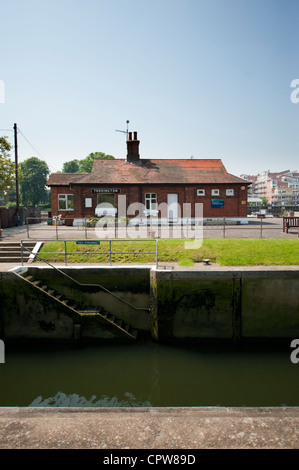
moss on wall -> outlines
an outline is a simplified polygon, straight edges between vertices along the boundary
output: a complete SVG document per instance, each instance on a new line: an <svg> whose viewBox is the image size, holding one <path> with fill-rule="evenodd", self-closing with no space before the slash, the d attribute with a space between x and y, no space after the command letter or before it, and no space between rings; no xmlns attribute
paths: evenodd
<svg viewBox="0 0 299 470"><path fill-rule="evenodd" d="M109 269L99 269L98 276L95 269L69 270L82 283L101 283L115 294L141 310L136 310L105 291L90 287L82 290L74 287L72 281L67 279L63 283L55 270L33 268L33 274L51 287L80 303L91 307L100 306L140 331L150 332L155 341L166 342L176 339L192 340L217 339L241 340L251 338L299 338L299 274L297 270L276 272L271 270L261 272L253 270L233 271L174 271L113 268L111 274ZM80 323L82 330L80 334L95 338L112 338L111 334L101 321L91 318L84 319L57 302L25 281L16 277L13 272L1 273L0 300L0 338L27 338L72 340L74 336L74 324ZM142 309L150 307L150 311Z"/></svg>
<svg viewBox="0 0 299 470"><path fill-rule="evenodd" d="M2 277L1 301L3 306L2 314L3 332L4 339L36 339L47 340L45 339L67 340L72 339L73 333L73 320L60 309L52 302L45 298L44 294L39 291L25 282L23 282L10 273L5 273Z"/></svg>
<svg viewBox="0 0 299 470"><path fill-rule="evenodd" d="M299 273L295 269L283 272L270 270L266 271L250 270L245 270L239 271L176 271L172 272L154 271L151 275L151 312L153 337L158 341L167 341L175 339L227 339L236 342L249 339L267 338L272 339L299 337Z"/></svg>
<svg viewBox="0 0 299 470"><path fill-rule="evenodd" d="M175 306L173 325L173 336L179 338L195 337L202 338L232 338L232 280L217 280L219 281L199 279L201 280L177 280L173 283L174 295L173 301Z"/></svg>
<svg viewBox="0 0 299 470"><path fill-rule="evenodd" d="M262 279L247 279L243 281L242 296L242 337L298 337L299 327L299 278L290 279L280 278Z"/></svg>
<svg viewBox="0 0 299 470"><path fill-rule="evenodd" d="M81 309L96 309L101 307L118 318L128 323L134 328L145 331L150 331L149 298L150 293L149 268L145 269L134 269L120 268L106 269L97 268L79 269L63 268L62 271L83 285L78 285L70 279L57 271L52 269L46 269L30 268L30 272L37 279L42 280L45 284L59 293L63 294L66 298L73 299L76 305ZM95 284L91 287L87 284ZM112 293L107 292L106 289ZM103 286L103 288L97 286Z"/></svg>

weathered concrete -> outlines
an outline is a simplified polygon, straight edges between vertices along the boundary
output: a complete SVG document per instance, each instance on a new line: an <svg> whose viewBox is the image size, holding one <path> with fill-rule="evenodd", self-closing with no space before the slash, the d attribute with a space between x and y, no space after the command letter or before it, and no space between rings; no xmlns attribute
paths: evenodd
<svg viewBox="0 0 299 470"><path fill-rule="evenodd" d="M213 408L98 408L0 408L0 449L174 449L299 449L299 408Z"/></svg>
<svg viewBox="0 0 299 470"><path fill-rule="evenodd" d="M34 266L19 268L27 271L36 279L45 284L46 288L63 295L78 306L77 310L94 309L101 307L142 334L151 335L154 340L160 342L198 340L220 340L237 342L251 340L288 340L299 337L299 267L270 268L244 267L219 269L215 266L206 266L199 269L157 269L151 266L60 267L61 273L47 267L38 267ZM111 339L102 323L101 318L78 318L78 313L72 311L42 290L10 271L0 272L0 301L2 305L2 312L0 316L0 335L4 340L15 339L23 339L74 340L74 324L82 323L82 338ZM41 325L50 325L54 328L44 329ZM76 284L72 278L81 284Z"/></svg>
<svg viewBox="0 0 299 470"><path fill-rule="evenodd" d="M165 270L152 268L150 273L151 283L152 334L156 341L170 341L174 339L217 339L230 340L237 342L242 340L263 339L287 339L299 336L299 272L298 268L289 268L273 269L269 266L266 270L258 267L232 269L228 267L221 270L211 266L200 270Z"/></svg>
<svg viewBox="0 0 299 470"><path fill-rule="evenodd" d="M62 268L65 276L56 270L46 267L39 267L31 266L29 271L35 279L41 281L49 292L57 292L74 303L74 309L68 307L65 303L58 301L54 294L50 295L44 290L14 274L24 272L27 268L16 268L15 272L0 272L0 303L2 307L0 314L0 338L7 340L78 341L75 328L80 325L80 339L85 340L118 340L117 331L109 327L100 315L87 314L81 315L77 311L102 309L136 329L142 334L150 331L149 298L149 267L124 267L114 268L106 267L70 268L66 267Z"/></svg>

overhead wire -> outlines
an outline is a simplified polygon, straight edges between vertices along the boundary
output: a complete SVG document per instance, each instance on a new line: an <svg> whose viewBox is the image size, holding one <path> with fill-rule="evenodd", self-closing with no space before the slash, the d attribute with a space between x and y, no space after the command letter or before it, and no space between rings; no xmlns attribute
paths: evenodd
<svg viewBox="0 0 299 470"><path fill-rule="evenodd" d="M17 128L20 133L27 142L38 155L42 158L44 157L40 154L40 153L31 143L26 137L20 129L19 127Z"/></svg>

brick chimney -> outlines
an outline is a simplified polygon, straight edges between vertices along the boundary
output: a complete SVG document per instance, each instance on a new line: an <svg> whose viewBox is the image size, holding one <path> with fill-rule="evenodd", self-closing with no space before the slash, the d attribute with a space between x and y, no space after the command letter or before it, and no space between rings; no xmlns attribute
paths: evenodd
<svg viewBox="0 0 299 470"><path fill-rule="evenodd" d="M137 138L137 132L134 132L134 137L132 140L132 132L129 132L128 136L127 147L127 161L130 162L139 162L140 160L139 149L139 145L140 141Z"/></svg>

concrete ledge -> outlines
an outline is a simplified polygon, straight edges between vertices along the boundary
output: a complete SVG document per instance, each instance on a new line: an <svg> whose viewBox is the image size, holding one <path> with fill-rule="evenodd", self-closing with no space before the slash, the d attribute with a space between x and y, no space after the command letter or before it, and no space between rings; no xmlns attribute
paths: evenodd
<svg viewBox="0 0 299 470"><path fill-rule="evenodd" d="M185 408L13 408L0 408L0 449L7 449L294 449L299 448L299 407L263 408L225 408L221 407Z"/></svg>

